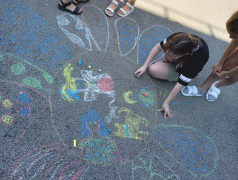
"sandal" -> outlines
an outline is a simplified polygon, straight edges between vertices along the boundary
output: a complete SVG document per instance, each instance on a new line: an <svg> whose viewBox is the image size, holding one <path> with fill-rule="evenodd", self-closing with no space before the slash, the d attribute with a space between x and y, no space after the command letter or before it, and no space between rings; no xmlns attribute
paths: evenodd
<svg viewBox="0 0 238 180"><path fill-rule="evenodd" d="M121 14L117 12L118 16L122 17L126 17L127 16L134 11L134 6L132 5L128 2L125 4L131 9L127 12L122 8L119 9L119 11L120 11L124 14Z"/></svg>
<svg viewBox="0 0 238 180"><path fill-rule="evenodd" d="M73 10L75 11L72 11L66 8L72 4L71 0L69 3L63 3L63 1L61 0L60 1L62 5L58 4L58 9L60 9L60 10L68 12L75 15L78 15L82 13L82 12L83 11L79 12L80 9L77 5L76 8Z"/></svg>
<svg viewBox="0 0 238 180"><path fill-rule="evenodd" d="M106 16L107 15L111 17L114 15L114 11L115 11L118 6L119 3L115 0L112 0L112 4L113 2L116 6L116 8L114 9L113 9L109 7L110 5L105 9ZM110 14L108 11L108 10L112 12Z"/></svg>
<svg viewBox="0 0 238 180"><path fill-rule="evenodd" d="M185 86L187 87L183 87L183 90L182 88L181 93L185 96L203 96L203 94L200 94L196 86Z"/></svg>
<svg viewBox="0 0 238 180"><path fill-rule="evenodd" d="M72 1L74 5L78 5L80 3L86 3L90 1L91 0L75 0L77 2L75 4L74 0L73 1Z"/></svg>
<svg viewBox="0 0 238 180"><path fill-rule="evenodd" d="M212 85L206 94L206 97L207 101L212 102L214 102L218 97L221 91L220 89L215 86L218 81L216 81L216 82L212 84Z"/></svg>

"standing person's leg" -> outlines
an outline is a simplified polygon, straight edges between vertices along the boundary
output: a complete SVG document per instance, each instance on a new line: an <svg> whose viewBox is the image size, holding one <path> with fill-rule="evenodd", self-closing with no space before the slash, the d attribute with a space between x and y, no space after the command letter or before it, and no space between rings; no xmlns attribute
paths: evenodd
<svg viewBox="0 0 238 180"><path fill-rule="evenodd" d="M72 0L60 0L59 5L58 3L58 8L61 10L66 11L73 14L78 15L82 13L82 10L77 6L70 1Z"/></svg>
<svg viewBox="0 0 238 180"><path fill-rule="evenodd" d="M109 16L113 16L114 14L114 12L118 6L118 5L120 1L121 0L112 0L111 4L105 9L105 13Z"/></svg>
<svg viewBox="0 0 238 180"><path fill-rule="evenodd" d="M120 16L123 17L125 17L134 11L134 7L136 0L129 0L128 4L127 2L126 4L123 8L119 8L121 9L116 13Z"/></svg>

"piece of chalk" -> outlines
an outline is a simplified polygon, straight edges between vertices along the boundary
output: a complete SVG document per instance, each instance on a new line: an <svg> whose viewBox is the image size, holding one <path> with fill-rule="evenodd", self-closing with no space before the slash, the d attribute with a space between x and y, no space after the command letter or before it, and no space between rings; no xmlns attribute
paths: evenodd
<svg viewBox="0 0 238 180"><path fill-rule="evenodd" d="M78 62L78 66L81 66L82 63L80 59Z"/></svg>
<svg viewBox="0 0 238 180"><path fill-rule="evenodd" d="M73 142L73 146L76 147L76 138Z"/></svg>
<svg viewBox="0 0 238 180"><path fill-rule="evenodd" d="M101 69L99 69L99 72L101 72Z"/></svg>
<svg viewBox="0 0 238 180"><path fill-rule="evenodd" d="M89 64L88 68L91 69L91 66Z"/></svg>
<svg viewBox="0 0 238 180"><path fill-rule="evenodd" d="M139 79L140 77L140 75L139 75L135 73L134 72L134 76Z"/></svg>
<svg viewBox="0 0 238 180"><path fill-rule="evenodd" d="M109 132L111 132L111 129L108 129Z"/></svg>
<svg viewBox="0 0 238 180"><path fill-rule="evenodd" d="M143 93L141 94L147 97L148 97L148 94L144 93L146 92L141 92Z"/></svg>

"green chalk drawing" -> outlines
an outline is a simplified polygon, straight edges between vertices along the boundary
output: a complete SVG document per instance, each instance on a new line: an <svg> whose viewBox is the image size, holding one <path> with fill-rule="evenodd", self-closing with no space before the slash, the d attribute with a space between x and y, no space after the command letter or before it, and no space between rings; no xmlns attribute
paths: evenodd
<svg viewBox="0 0 238 180"><path fill-rule="evenodd" d="M11 68L11 72L15 75L19 75L25 72L25 66L21 63L18 62L18 63L12 65Z"/></svg>
<svg viewBox="0 0 238 180"><path fill-rule="evenodd" d="M43 89L41 82L37 79L32 77L26 77L28 78L24 78L22 83L27 86L28 86L38 89Z"/></svg>
<svg viewBox="0 0 238 180"><path fill-rule="evenodd" d="M149 179L147 180L158 179L156 178L163 180L177 179L177 176L171 172L171 174L169 175L164 175L164 173L162 172L160 173L155 171L158 171L159 169L156 170L155 168L153 171L153 161L154 157L151 157L150 161L148 162L150 163L145 162L147 161L141 158L139 156L137 160L142 163L139 164L141 164L140 166L136 166L132 168L134 172L135 171L139 169L142 169L146 171L149 175L149 177L141 177L141 179Z"/></svg>
<svg viewBox="0 0 238 180"><path fill-rule="evenodd" d="M3 59L3 54L0 53L0 61L4 60Z"/></svg>
<svg viewBox="0 0 238 180"><path fill-rule="evenodd" d="M48 83L51 84L52 84L54 79L52 78L54 77L50 76L47 72L42 72L43 76Z"/></svg>

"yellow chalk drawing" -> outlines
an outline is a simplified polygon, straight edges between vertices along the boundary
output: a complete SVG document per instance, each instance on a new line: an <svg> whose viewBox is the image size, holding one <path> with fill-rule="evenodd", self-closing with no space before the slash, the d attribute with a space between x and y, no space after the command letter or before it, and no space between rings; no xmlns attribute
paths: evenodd
<svg viewBox="0 0 238 180"><path fill-rule="evenodd" d="M64 69L64 76L66 80L66 82L62 89L62 97L67 100L71 102L75 100L72 98L71 97L67 92L67 90L76 91L76 79L71 77L71 73L73 70L72 64L71 63L67 65Z"/></svg>
<svg viewBox="0 0 238 180"><path fill-rule="evenodd" d="M120 137L125 138L132 138L136 139L143 140L143 138L138 136L142 134L144 135L148 135L148 132L141 131L139 130L141 125L144 125L148 127L149 121L137 115L132 113L128 108L123 107L119 109L118 114L126 113L125 121L124 125L123 123L115 123L115 125L118 129L118 131L113 133L116 134L114 135Z"/></svg>
<svg viewBox="0 0 238 180"><path fill-rule="evenodd" d="M13 121L13 117L10 115L3 115L2 118L2 122L7 125L11 125Z"/></svg>
<svg viewBox="0 0 238 180"><path fill-rule="evenodd" d="M4 99L2 102L3 106L7 109L8 109L12 108L13 104L11 100L7 99Z"/></svg>
<svg viewBox="0 0 238 180"><path fill-rule="evenodd" d="M134 104L138 102L133 100L129 97L134 93L131 91L127 91L129 92L126 92L123 94L125 102L127 102L129 104Z"/></svg>

